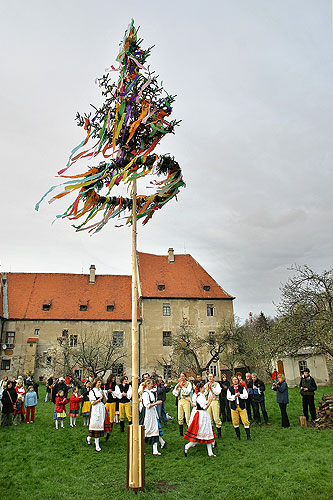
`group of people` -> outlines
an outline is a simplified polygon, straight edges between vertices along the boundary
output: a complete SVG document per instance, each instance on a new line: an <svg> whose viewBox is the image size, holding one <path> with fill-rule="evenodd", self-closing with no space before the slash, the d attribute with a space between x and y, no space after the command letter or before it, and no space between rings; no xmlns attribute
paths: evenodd
<svg viewBox="0 0 333 500"><path fill-rule="evenodd" d="M194 381L188 380L185 373L181 373L178 382L173 388L164 382L154 371L151 375L144 373L140 382L138 391L139 401L139 424L144 425L146 443L152 444L152 455L161 455L158 445L162 451L167 444L163 437L162 424L167 425L171 416L166 412L165 403L167 393L171 390L176 399L178 417L179 433L188 442L184 446L184 455L187 456L188 450L199 443L206 443L209 456L213 456L216 439L222 437L222 421L231 421L235 431L237 440L241 440L240 421L243 425L247 439L251 441L250 426L251 418L261 427L261 412L265 425L270 425L265 405L265 383L254 373L246 373L244 381L241 373L237 373L229 382L226 375L222 375L222 381L216 381L213 374L208 374L207 381L203 381L199 374ZM69 416L69 427L75 427L79 415L83 416L83 425L88 427L88 435L86 441L89 446L94 438L96 451L101 451L100 438L106 435L106 441L109 439L114 423L119 421L120 433L125 431L125 416L129 426L132 422L132 386L127 376L123 376L118 383L115 375L110 375L105 383L99 378L80 381L77 385L69 378L50 376L47 381L45 402L51 401L54 405L53 417L56 430L63 428L65 419ZM34 423L38 397L32 380L26 380L26 386L22 377L12 381L5 377L0 383L0 391L2 407L2 425L6 426L23 422ZM310 375L310 370L306 368L300 382L300 391L303 401L303 412L307 420L316 418L316 411L314 403L314 393L317 388L315 381ZM272 377L272 388L276 393L277 402L281 410L282 427L290 427L287 408L289 402L288 387L284 375L274 370ZM184 434L184 420L188 426ZM67 416L66 406L69 402L69 411ZM214 423L216 428L216 435L213 428Z"/></svg>
<svg viewBox="0 0 333 500"><path fill-rule="evenodd" d="M20 375L17 380L15 378L10 380L6 375L0 383L1 414L1 425L4 426L18 425L21 423L31 424L35 422L35 411L38 401L38 385L36 390L36 386L32 378L25 381Z"/></svg>

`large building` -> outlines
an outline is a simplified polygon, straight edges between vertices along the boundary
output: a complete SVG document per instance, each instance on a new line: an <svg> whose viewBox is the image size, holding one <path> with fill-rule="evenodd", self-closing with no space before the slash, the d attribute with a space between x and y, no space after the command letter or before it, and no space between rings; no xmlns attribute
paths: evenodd
<svg viewBox="0 0 333 500"><path fill-rule="evenodd" d="M54 361L57 346L65 339L69 346L75 348L82 338L97 337L109 338L111 343L124 350L126 356L112 368L117 373L131 375L131 276L111 275L99 275L92 264L89 274L13 273L1 273L0 313L1 331L0 376L34 373L35 377L42 379L55 370L60 374L62 366L55 366ZM175 255L173 249L169 249L167 257L138 252L139 292L138 322L139 328L139 368L141 373L160 367L160 359L167 359L170 354L172 337L184 322L191 323L202 336L216 330L224 317L233 315L233 299L189 254ZM171 366L165 365L163 374L169 377ZM76 366L77 375L82 375L82 367Z"/></svg>

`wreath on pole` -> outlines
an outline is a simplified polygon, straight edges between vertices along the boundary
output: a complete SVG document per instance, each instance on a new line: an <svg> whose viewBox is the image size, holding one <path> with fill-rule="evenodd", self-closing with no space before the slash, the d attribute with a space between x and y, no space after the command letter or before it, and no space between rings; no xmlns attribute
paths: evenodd
<svg viewBox="0 0 333 500"><path fill-rule="evenodd" d="M119 67L110 66L102 77L96 79L105 99L101 107L93 106L93 112L76 115L77 124L85 130L86 135L83 141L72 150L67 165L57 173L65 181L60 184L64 190L50 198L49 203L75 192L76 198L63 214L56 217L80 222L72 226L78 231L86 230L95 233L101 230L109 220L127 214L125 224L132 224L131 212L133 204L132 197L112 196L112 188L122 183L130 187L134 180L149 175L166 176L162 181L154 180L149 183L157 188L154 194L137 194L136 199L136 216L145 224L149 221L155 212L177 196L180 188L185 186L180 166L170 154L157 155L154 150L164 136L171 133L180 122L169 118L172 112L172 105L176 96L170 95L166 92L146 63L153 47L145 50L141 48L142 40L138 38L138 32L132 20L125 33L117 59ZM80 160L92 160L98 155L104 159L97 166L89 167L86 172L75 175L67 175L67 170ZM37 211L42 200L60 185L50 187L35 207ZM113 82L111 76L115 71L119 73L118 83Z"/></svg>

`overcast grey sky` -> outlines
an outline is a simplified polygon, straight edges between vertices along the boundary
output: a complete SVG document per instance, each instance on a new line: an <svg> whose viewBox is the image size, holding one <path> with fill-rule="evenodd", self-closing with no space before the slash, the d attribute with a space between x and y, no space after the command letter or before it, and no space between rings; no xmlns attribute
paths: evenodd
<svg viewBox="0 0 333 500"><path fill-rule="evenodd" d="M153 1L73 0L35 0L10 2L1 0L0 24L1 58L1 182L0 208L1 212L0 259L2 271L87 273L90 264L95 263L98 274L130 274L130 228L115 229L110 223L96 236L76 232L67 220L50 224L56 214L62 213L64 205L59 202L42 204L38 213L34 211L34 205L49 187L57 183L56 172L66 164L70 152L84 137L74 121L76 111L89 111L89 103L101 103L99 89L94 81L116 59L119 43L131 18L139 25L144 48L156 44L149 62L169 92L177 95L173 116L183 120L175 135L162 141L159 151L172 153L181 165L187 187L163 209L145 226L138 226L138 250L165 255L171 245L177 253L189 253L230 293L237 297L234 303L236 314L245 319L249 312L275 314L273 302L279 300L279 285L291 274L287 269L292 263L307 264L318 270L332 266L332 197L333 119L332 0L213 0L206 2L191 0L160 2ZM84 163L78 163L76 173L84 171Z"/></svg>

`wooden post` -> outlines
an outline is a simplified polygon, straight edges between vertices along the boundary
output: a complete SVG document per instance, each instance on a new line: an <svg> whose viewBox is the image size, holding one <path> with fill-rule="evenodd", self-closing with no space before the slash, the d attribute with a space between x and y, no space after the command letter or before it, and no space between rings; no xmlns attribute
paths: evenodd
<svg viewBox="0 0 333 500"><path fill-rule="evenodd" d="M136 490L144 490L144 481L141 479L144 478L144 463L142 459L142 447L144 446L142 440L142 432L139 425L138 398L138 337L137 314L138 288L137 263L137 254L136 211L136 181L134 179L132 189L132 198L133 202L132 211L132 426L128 428L128 450L127 473L127 487Z"/></svg>

